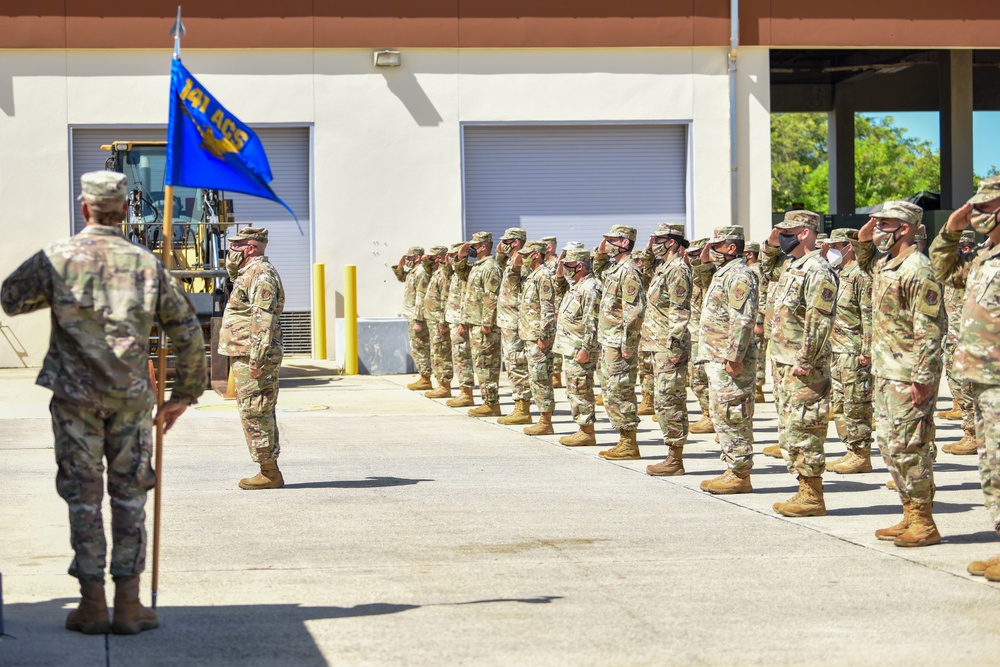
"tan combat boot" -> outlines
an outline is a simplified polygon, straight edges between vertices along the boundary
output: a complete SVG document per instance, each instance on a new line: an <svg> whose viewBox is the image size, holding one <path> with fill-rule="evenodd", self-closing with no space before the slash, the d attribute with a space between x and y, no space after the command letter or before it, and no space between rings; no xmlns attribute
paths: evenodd
<svg viewBox="0 0 1000 667"><path fill-rule="evenodd" d="M467 414L472 417L482 417L499 416L501 415L501 411L499 403L488 404L490 403L485 403L477 407L469 410Z"/></svg>
<svg viewBox="0 0 1000 667"><path fill-rule="evenodd" d="M783 458L781 450L779 445L775 444L763 448L762 453L763 455L779 459Z"/></svg>
<svg viewBox="0 0 1000 667"><path fill-rule="evenodd" d="M276 460L260 460L260 472L256 475L250 478L241 479L238 485L241 489L248 490L273 489L280 488L284 485L282 474L278 468Z"/></svg>
<svg viewBox="0 0 1000 667"><path fill-rule="evenodd" d="M527 426L522 430L525 434L533 436L548 435L554 434L551 418L552 414L551 412L541 412L538 423L532 426Z"/></svg>
<svg viewBox="0 0 1000 667"><path fill-rule="evenodd" d="M551 375L551 383L553 389L559 389L564 387L562 380L561 373L557 373L553 372Z"/></svg>
<svg viewBox="0 0 1000 667"><path fill-rule="evenodd" d="M703 414L700 419L689 426L689 433L700 434L715 433L715 429L711 420L708 416Z"/></svg>
<svg viewBox="0 0 1000 667"><path fill-rule="evenodd" d="M885 485L886 489L896 491L898 491L898 488L895 482L891 477L886 483Z"/></svg>
<svg viewBox="0 0 1000 667"><path fill-rule="evenodd" d="M984 575L987 580L994 582L1000 582L1000 566L993 565L995 566L988 567L984 572Z"/></svg>
<svg viewBox="0 0 1000 667"><path fill-rule="evenodd" d="M963 416L963 412L958 403L957 400L953 399L953 404L951 409L938 412L937 416L942 419L951 420L961 420Z"/></svg>
<svg viewBox="0 0 1000 667"><path fill-rule="evenodd" d="M973 455L977 454L977 448L975 436L966 433L961 440L953 444L948 449L947 445L944 450L954 455Z"/></svg>
<svg viewBox="0 0 1000 667"><path fill-rule="evenodd" d="M425 397L430 398L452 398L452 393L450 384L439 383L438 389L425 392Z"/></svg>
<svg viewBox="0 0 1000 667"><path fill-rule="evenodd" d="M784 516L793 517L826 516L826 509L823 494L822 477L804 477L800 475L798 478L800 486L797 494L784 503L779 502L773 505L774 511Z"/></svg>
<svg viewBox="0 0 1000 667"><path fill-rule="evenodd" d="M645 416L652 415L655 413L652 393L651 394L643 392L641 401L637 407L637 416Z"/></svg>
<svg viewBox="0 0 1000 667"><path fill-rule="evenodd" d="M607 460L636 460L641 459L639 449L636 442L636 433L634 430L628 431L624 430L620 430L620 440L613 448L599 452L600 457Z"/></svg>
<svg viewBox="0 0 1000 667"><path fill-rule="evenodd" d="M67 617L65 625L66 629L87 634L103 634L108 632L111 626L109 619L109 613L106 601L104 582L80 581L81 599L77 609L70 612Z"/></svg>
<svg viewBox="0 0 1000 667"><path fill-rule="evenodd" d="M909 526L910 518L910 509L911 505L910 500L902 500L903 513L903 517L901 521L895 525L885 528L876 530L875 533L876 538L883 541L892 541L904 533Z"/></svg>
<svg viewBox="0 0 1000 667"><path fill-rule="evenodd" d="M652 476L677 476L686 474L683 464L683 446L670 446L668 456L664 461L657 464L646 466L646 473Z"/></svg>
<svg viewBox="0 0 1000 667"><path fill-rule="evenodd" d="M722 476L703 482L701 486L702 490L706 491L714 495L723 495L751 493L752 489L749 472L742 473L738 474L729 469Z"/></svg>
<svg viewBox="0 0 1000 667"><path fill-rule="evenodd" d="M472 387L460 386L459 389L459 395L445 402L448 407L468 407L475 406Z"/></svg>
<svg viewBox="0 0 1000 667"><path fill-rule="evenodd" d="M530 410L530 401L526 399L519 399L515 401L514 409L509 415L501 417L496 422L504 425L519 425L532 424L533 422Z"/></svg>
<svg viewBox="0 0 1000 667"><path fill-rule="evenodd" d="M836 473L841 474L852 474L872 472L871 455L870 450L852 449L842 459L838 461L832 466L832 470Z"/></svg>
<svg viewBox="0 0 1000 667"><path fill-rule="evenodd" d="M111 627L112 631L117 634L136 634L145 630L153 629L158 627L158 619L155 610L144 607L139 600L139 575L125 577L114 577L116 588L114 602L113 621Z"/></svg>
<svg viewBox="0 0 1000 667"><path fill-rule="evenodd" d="M910 522L907 530L896 538L893 543L898 547L915 547L928 546L940 543L942 538L933 520L932 513L932 502L920 503L911 502L910 511Z"/></svg>
<svg viewBox="0 0 1000 667"><path fill-rule="evenodd" d="M595 402L594 402L596 406L604 406L604 400L602 392L601 394L597 394L595 397Z"/></svg>
<svg viewBox="0 0 1000 667"><path fill-rule="evenodd" d="M967 570L972 576L984 576L987 569L1000 565L1000 554L985 561L974 561L968 565Z"/></svg>
<svg viewBox="0 0 1000 667"><path fill-rule="evenodd" d="M578 446L592 446L597 444L593 424L580 425L578 432L571 435L564 436L559 439L560 444L571 447Z"/></svg>
<svg viewBox="0 0 1000 667"><path fill-rule="evenodd" d="M407 389L414 391L418 391L431 390L433 387L431 380L430 375L421 374L419 379L416 381L407 385Z"/></svg>
<svg viewBox="0 0 1000 667"><path fill-rule="evenodd" d="M762 387L757 387L755 391L755 398L754 400L755 404L762 404L766 402L766 398L764 393Z"/></svg>

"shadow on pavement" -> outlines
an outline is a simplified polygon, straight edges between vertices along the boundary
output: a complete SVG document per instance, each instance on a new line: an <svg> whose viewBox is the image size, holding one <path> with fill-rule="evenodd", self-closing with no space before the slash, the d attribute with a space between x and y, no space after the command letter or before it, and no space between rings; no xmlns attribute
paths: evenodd
<svg viewBox="0 0 1000 667"><path fill-rule="evenodd" d="M423 482L436 481L432 479L417 479L390 477L370 477L363 480L349 480L295 483L283 485L282 489L309 489L332 488L341 488L345 489L387 487L413 485Z"/></svg>
<svg viewBox="0 0 1000 667"><path fill-rule="evenodd" d="M839 516L893 515L902 515L902 506L898 503L891 504L844 508L828 509L828 515ZM945 503L934 501L933 514L946 514L961 513L969 511L978 506L972 504L956 503Z"/></svg>

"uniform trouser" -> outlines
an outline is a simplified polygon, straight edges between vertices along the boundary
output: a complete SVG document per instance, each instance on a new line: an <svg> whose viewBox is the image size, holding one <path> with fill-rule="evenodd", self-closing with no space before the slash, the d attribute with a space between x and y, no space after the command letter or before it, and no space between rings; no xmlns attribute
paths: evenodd
<svg viewBox="0 0 1000 667"><path fill-rule="evenodd" d="M640 352L638 370L639 382L643 396L649 395L652 396L655 392L654 370L653 363L653 352L650 351Z"/></svg>
<svg viewBox="0 0 1000 667"><path fill-rule="evenodd" d="M554 397L552 383L552 356L551 348L546 351L540 350L536 341L525 341L524 345L529 373L531 393L540 412L552 412L554 408Z"/></svg>
<svg viewBox="0 0 1000 667"><path fill-rule="evenodd" d="M68 573L82 581L104 581L107 548L102 512L104 481L104 459L107 458L107 486L110 499L112 546L110 574L119 577L137 575L144 570L146 553L145 506L147 491L156 485L156 478L151 466L152 446L152 409L131 410L92 408L53 398L50 403L57 467L56 490L68 505L71 542L75 555Z"/></svg>
<svg viewBox="0 0 1000 667"><path fill-rule="evenodd" d="M268 460L277 460L280 453L279 431L275 415L278 392L279 371L282 358L281 347L273 347L268 352L258 378L251 378L250 373L249 357L233 357L230 361L235 382L238 407L246 440L252 459L256 463Z"/></svg>
<svg viewBox="0 0 1000 667"><path fill-rule="evenodd" d="M970 387L975 417L980 479L986 506L995 529L1000 531L1000 386L972 383Z"/></svg>
<svg viewBox="0 0 1000 667"><path fill-rule="evenodd" d="M779 425L779 445L790 473L806 477L820 477L825 470L825 450L824 445L828 428L831 388L831 383L826 364L821 364L802 377L793 375L791 365L775 362L773 379L775 399Z"/></svg>
<svg viewBox="0 0 1000 667"><path fill-rule="evenodd" d="M635 390L635 378L637 373L639 353L635 350L628 359L623 358L619 348L609 347L602 347L601 372L601 383L604 400L604 406L613 427L621 431L633 431L637 428L639 421L637 413Z"/></svg>
<svg viewBox="0 0 1000 667"><path fill-rule="evenodd" d="M690 368L690 386L698 401L701 409L703 418L710 418L710 408L709 385L704 364L692 364ZM697 358L697 344L693 342L691 358Z"/></svg>
<svg viewBox="0 0 1000 667"><path fill-rule="evenodd" d="M933 414L937 398L940 376L932 383L929 397L918 405L913 403L910 391L911 383L892 380L875 376L875 395L876 435L881 452L901 499L919 503L930 503L933 499L935 491L933 472L935 426Z"/></svg>
<svg viewBox="0 0 1000 667"><path fill-rule="evenodd" d="M768 338L763 333L755 335L758 353L758 359L755 382L756 390L762 391L766 378L766 353L768 345Z"/></svg>
<svg viewBox="0 0 1000 667"><path fill-rule="evenodd" d="M483 402L490 405L499 404L499 382L501 347L500 330L497 326L492 326L489 333L484 333L480 325L467 324L471 345L473 362Z"/></svg>
<svg viewBox="0 0 1000 667"><path fill-rule="evenodd" d="M861 366L856 354L837 353L832 356L831 366L833 415L837 425L838 435L850 451L870 451L872 442L873 404L873 380L870 366Z"/></svg>
<svg viewBox="0 0 1000 667"><path fill-rule="evenodd" d="M524 341L518 336L517 329L501 328L501 337L503 362L506 369L509 381L512 387L512 399L517 400L531 400L532 392Z"/></svg>
<svg viewBox="0 0 1000 667"><path fill-rule="evenodd" d="M686 406L686 389L688 381L688 361L684 359L675 364L670 360L671 352L649 352L654 387L652 393L655 413L665 444L671 447L683 447L686 443L688 432L688 418Z"/></svg>
<svg viewBox="0 0 1000 667"><path fill-rule="evenodd" d="M703 367L709 381L711 401L710 413L713 425L718 436L721 449L721 458L733 472L741 474L750 471L753 466L753 436L754 392L756 372L756 365L752 358L744 361L744 370L735 377L731 376L723 363L714 361L696 365Z"/></svg>
<svg viewBox="0 0 1000 667"><path fill-rule="evenodd" d="M475 384L470 339L470 333L468 329L464 335L459 332L460 324L449 324L452 349L452 358L454 375L457 379L460 386L471 388Z"/></svg>
<svg viewBox="0 0 1000 667"><path fill-rule="evenodd" d="M552 359L552 371L553 375L560 375L564 372L563 361L563 356L559 354L553 354Z"/></svg>
<svg viewBox="0 0 1000 667"><path fill-rule="evenodd" d="M421 327L421 331L416 331L416 326L417 320L412 320L408 322L409 328L409 337L411 348L411 352L417 372L425 377L431 375L431 350L430 335L427 323L420 320Z"/></svg>
<svg viewBox="0 0 1000 667"><path fill-rule="evenodd" d="M594 378L596 366L596 360L592 359L585 364L581 364L575 360L575 356L566 355L564 359L564 366L567 377L566 392L574 421L581 426L594 424L595 420L594 413L595 409Z"/></svg>
<svg viewBox="0 0 1000 667"><path fill-rule="evenodd" d="M962 411L962 423L963 431L967 434L975 434L975 419L971 383L956 376L954 369L953 354L958 341L950 341L946 340L943 346L945 369L948 385L955 402Z"/></svg>
<svg viewBox="0 0 1000 667"><path fill-rule="evenodd" d="M444 329L443 333L437 324L427 324L430 328L430 347L432 372L442 386L450 386L453 376L452 348L450 331L447 325L443 325Z"/></svg>

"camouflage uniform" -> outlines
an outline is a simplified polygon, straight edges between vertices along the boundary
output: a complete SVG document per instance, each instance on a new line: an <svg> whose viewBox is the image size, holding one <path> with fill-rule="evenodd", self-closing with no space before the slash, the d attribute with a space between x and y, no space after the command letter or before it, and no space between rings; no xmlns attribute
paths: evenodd
<svg viewBox="0 0 1000 667"><path fill-rule="evenodd" d="M555 407L552 384L552 351L551 344L554 337L556 324L555 309L555 288L550 270L542 263L530 273L522 286L519 309L518 332L524 342L529 371L532 395L540 412L551 413ZM529 255L534 252L544 252L544 245L539 242L530 242L519 251L523 255ZM539 347L538 341L549 340L550 346L544 350Z"/></svg>
<svg viewBox="0 0 1000 667"><path fill-rule="evenodd" d="M475 262L470 271L466 292L462 304L462 318L469 331L474 368L479 381L481 394L484 404L491 406L499 404L500 340L500 329L496 326L497 300L502 277L501 269L495 257L491 255ZM479 232L473 235L473 243L492 243L492 234L488 232Z"/></svg>
<svg viewBox="0 0 1000 667"><path fill-rule="evenodd" d="M560 304L556 327L556 335L553 349L555 353L565 357L564 365L567 376L567 386L566 391L574 421L581 426L594 425L594 375L599 352L597 333L600 306L602 295L601 286L592 274L572 284ZM566 261L590 261L589 251L567 251ZM576 356L582 349L589 357L588 362L582 364L577 361Z"/></svg>
<svg viewBox="0 0 1000 667"><path fill-rule="evenodd" d="M518 311L523 278L528 274L524 266L515 267L512 259L504 255L503 272L498 296L496 320L501 332L503 360L512 389L512 398L516 401L530 400L532 392L524 342L518 333ZM520 228L509 228L504 233L502 240L515 240L526 241L526 232Z"/></svg>
<svg viewBox="0 0 1000 667"><path fill-rule="evenodd" d="M758 308L755 320L755 331L754 335L757 349L757 359L755 383L755 390L758 395L762 395L763 389L766 379L766 356L767 342L765 322L766 305L769 282L763 271L763 266L760 253L760 244L755 242L748 245L747 251L755 253L757 258L753 265L747 265L757 278L758 282ZM756 333L756 326L761 327L761 333ZM764 402L760 400L755 402Z"/></svg>
<svg viewBox="0 0 1000 667"><path fill-rule="evenodd" d="M6 314L13 315L51 308L50 346L36 383L53 391L50 407L55 442L56 490L68 505L71 542L75 555L68 573L84 582L104 582L107 550L102 511L105 458L112 519L111 573L115 578L136 576L144 570L146 552L145 503L147 492L157 484L152 466L151 408L156 402L148 368L150 330L156 321L170 337L177 371L170 401L193 404L206 385L204 344L198 320L180 285L150 252L125 240L114 227L89 225L77 235L54 243L27 260L3 282L0 302ZM85 173L82 180L88 203L97 210L104 209L104 201L91 194L98 186L120 209L124 206L125 176L108 172Z"/></svg>
<svg viewBox="0 0 1000 667"><path fill-rule="evenodd" d="M691 299L691 316L689 324L689 331L691 340L690 371L689 382L691 389L699 403L703 420L710 421L710 396L708 379L704 364L696 364L692 361L698 358L699 350L700 320L705 297L705 290L702 283L706 285L711 282L711 275L715 270L714 264L701 269L707 272L704 281L697 278L693 279ZM704 244L705 238L692 243L689 249L689 253L700 251ZM691 268L696 276L701 262L696 255L691 261Z"/></svg>
<svg viewBox="0 0 1000 667"><path fill-rule="evenodd" d="M435 246L430 249L430 255L442 256L441 264L432 274L425 292L423 306L424 317L430 336L431 368L441 387L450 387L453 375L452 349L450 332L446 320L446 314L452 270L451 266L444 262L443 257L449 250L443 246Z"/></svg>
<svg viewBox="0 0 1000 667"><path fill-rule="evenodd" d="M461 333L459 327L462 323L462 305L466 290L470 268L464 259L456 257L452 264L452 271L449 285L445 319L449 326L454 376L457 378L460 387L471 388L474 384L474 377L469 332ZM457 253L463 244L454 244L450 249L450 253Z"/></svg>
<svg viewBox="0 0 1000 667"><path fill-rule="evenodd" d="M569 282L563 277L557 277L556 275L559 263L558 256L550 256L544 261L544 265L549 271L552 277L555 291L555 301L557 308L569 288ZM553 353L551 361L552 371L553 378L560 377L563 372L563 362L562 355ZM551 236L547 236L540 239L543 243L551 244L553 248L557 247L557 237Z"/></svg>
<svg viewBox="0 0 1000 667"><path fill-rule="evenodd" d="M878 331L872 342L872 369L875 380L875 406L877 439L893 480L904 503L930 504L934 496L933 466L935 426L933 416L942 369L941 348L947 322L942 303L942 289L935 279L929 260L912 245L894 258L888 253L877 252L874 242L858 242L855 249L861 269L873 276L873 330ZM918 223L921 210L908 202L887 202L878 217L909 219L911 225ZM914 404L910 395L911 382L930 385L929 396L921 404Z"/></svg>
<svg viewBox="0 0 1000 667"><path fill-rule="evenodd" d="M955 372L953 361L954 351L960 335L961 327L961 319L965 298L965 276L959 271L944 287L945 308L948 321L948 329L944 344L944 356L945 372L954 403L961 410L963 431L968 439L975 440L975 424L973 403L970 395L971 389L970 383L959 378ZM965 230L960 238L960 243L975 245L975 234L973 230ZM946 451L955 451L945 446Z"/></svg>
<svg viewBox="0 0 1000 667"><path fill-rule="evenodd" d="M773 281L777 281L773 311L769 327L771 335L771 355L774 362L774 392L779 421L779 445L790 473L806 478L820 477L825 469L825 441L828 428L831 388L830 365L831 350L829 340L836 309L837 277L829 263L821 257L819 250L814 250L797 259L782 253L779 248L765 244L763 248L765 257L764 272ZM792 211L777 225L778 229L801 227L818 228L819 215L808 211ZM792 371L796 365L808 371L806 375L796 376Z"/></svg>
<svg viewBox="0 0 1000 667"><path fill-rule="evenodd" d="M424 296L431 276L423 262L410 268L393 266L392 270L398 281L405 283L403 316L407 321L411 352L417 372L422 376L429 378L431 374L430 345L430 336L423 312ZM422 247L410 247L407 252L408 256L425 254Z"/></svg>
<svg viewBox="0 0 1000 667"><path fill-rule="evenodd" d="M705 287L705 301L701 313L697 365L704 366L709 381L711 402L710 414L722 448L722 459L733 473L741 477L749 473L753 465L753 420L757 351L753 331L757 310L757 278L741 254L711 273L708 265L700 264L696 271L696 277ZM712 244L743 239L743 230L738 227L720 227L708 242ZM726 369L727 362L743 362L742 371L733 377Z"/></svg>
<svg viewBox="0 0 1000 667"><path fill-rule="evenodd" d="M283 354L283 343L280 318L284 305L284 290L277 272L265 255L252 258L240 268L224 313L220 333L218 352L231 357L231 366L236 388L237 400L247 444L254 462L276 461L280 453L279 430L274 416L278 394L278 377ZM241 234L246 238L267 241L267 230L256 228L245 228ZM251 377L251 369L261 369L258 378Z"/></svg>

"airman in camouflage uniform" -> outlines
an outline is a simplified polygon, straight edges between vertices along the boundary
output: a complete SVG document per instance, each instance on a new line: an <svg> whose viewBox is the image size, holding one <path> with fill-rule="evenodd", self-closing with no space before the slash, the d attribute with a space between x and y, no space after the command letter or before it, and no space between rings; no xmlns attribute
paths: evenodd
<svg viewBox="0 0 1000 667"><path fill-rule="evenodd" d="M981 180L977 192L967 203L952 214L947 223L930 248L931 261L938 279L955 283L964 280L966 295L962 316L962 325L954 354L955 373L961 380L968 382L973 405L979 461L979 472L986 505L993 527L1000 537L1000 406L1000 365L997 360L997 350L1000 346L1000 226L997 221L1000 208L1000 175ZM985 575L990 581L1000 581L1000 554L984 561L974 561L967 566L972 575ZM986 236L986 242L967 255L959 255L956 251L962 232L971 224L974 230Z"/></svg>
<svg viewBox="0 0 1000 667"><path fill-rule="evenodd" d="M641 400L637 407L637 416L655 415L653 396L655 391L652 352L644 351L640 349L639 360L637 368L638 382L641 392ZM632 250L631 256L642 272L643 284L647 291L647 296L654 271L657 265L657 259L653 256L648 247Z"/></svg>
<svg viewBox="0 0 1000 667"><path fill-rule="evenodd" d="M483 405L469 410L469 415L475 417L500 416L499 395L499 377L501 358L500 328L496 326L497 300L502 278L501 268L492 253L493 241L491 232L476 232L471 241L459 253L460 257L472 257L470 250L475 251L476 258L470 271L468 283L462 306L463 325L469 334L475 371L479 381Z"/></svg>
<svg viewBox="0 0 1000 667"><path fill-rule="evenodd" d="M430 346L431 368L438 381L438 389L425 392L427 398L448 398L452 397L451 386L453 371L451 341L449 328L446 318L446 313L452 269L446 258L449 249L444 246L432 246L428 253L433 259L433 270L425 292L423 308L425 321L430 335Z"/></svg>
<svg viewBox="0 0 1000 667"><path fill-rule="evenodd" d="M413 391L432 390L431 378L430 336L423 311L423 301L433 268L433 262L429 256L425 255L422 247L412 246L392 269L398 281L405 283L403 316L408 323L411 352L420 379L406 386Z"/></svg>
<svg viewBox="0 0 1000 667"><path fill-rule="evenodd" d="M567 397L570 404L572 417L580 428L575 434L561 437L559 443L569 446L597 445L594 430L595 415L594 375L600 351L597 335L602 290L600 285L592 274L592 254L584 248L567 248L563 259L563 271L572 284L560 304L553 351L565 357L564 365L567 375Z"/></svg>
<svg viewBox="0 0 1000 667"><path fill-rule="evenodd" d="M127 183L124 174L106 171L85 173L81 179L85 229L71 238L55 242L28 259L3 282L0 299L4 311L11 316L49 308L51 324L50 346L36 383L53 391L50 407L55 442L56 490L68 505L71 542L75 555L68 573L80 581L82 601L66 618L67 629L94 635L112 631L130 634L157 627L157 614L139 602L139 574L144 570L146 553L145 506L147 492L158 482L151 465L153 442L151 409L156 401L148 369L150 332L155 321L170 338L177 365L170 399L160 407L155 418L166 430L201 394L206 383L204 345L197 317L178 282L149 251L124 239L117 229L124 217ZM113 624L109 620L104 584L107 548L102 512L105 458L111 513L112 550L110 572L116 584Z"/></svg>
<svg viewBox="0 0 1000 667"><path fill-rule="evenodd" d="M825 469L825 441L828 428L831 388L829 339L836 311L837 275L813 244L822 220L817 213L799 210L788 212L772 231L764 247L764 274L778 283L771 325L771 355L775 361L774 390L779 422L779 445L790 473L798 476L799 492L785 503L775 503L774 510L785 516L821 516L826 514L821 477Z"/></svg>
<svg viewBox="0 0 1000 667"><path fill-rule="evenodd" d="M551 420L554 404L551 363L553 342L556 324L556 310L554 281L549 269L544 265L545 245L542 241L529 242L518 251L517 264L527 266L530 272L522 287L520 299L518 331L524 342L533 397L540 412L540 417L537 425L525 427L524 432L529 435L545 435L554 433Z"/></svg>
<svg viewBox="0 0 1000 667"><path fill-rule="evenodd" d="M450 248L446 260L451 263L452 271L449 287L445 319L448 324L451 342L453 370L459 384L459 395L445 403L451 407L470 407L475 405L473 394L473 386L475 382L469 332L462 324L462 304L465 298L470 268L465 257L458 256L464 243L455 243Z"/></svg>
<svg viewBox="0 0 1000 667"><path fill-rule="evenodd" d="M755 403L762 403L766 401L763 391L763 387L766 379L766 360L767 339L765 331L766 296L768 292L769 282L768 278L764 275L760 255L760 244L756 242L749 243L745 255L748 266L758 279L758 311L755 320L754 332L757 349L757 355L758 359L755 384Z"/></svg>
<svg viewBox="0 0 1000 667"><path fill-rule="evenodd" d="M698 355L694 363L704 366L709 380L711 402L710 413L722 450L722 459L727 465L726 473L716 478L702 482L701 489L714 494L736 494L752 492L750 473L753 463L753 436L754 390L756 371L756 345L753 331L757 310L757 287L756 276L747 265L744 256L744 237L742 228L734 226L718 227L703 249L699 266L695 268L695 280L701 282L706 294L701 316Z"/></svg>
<svg viewBox="0 0 1000 667"><path fill-rule="evenodd" d="M512 397L515 404L514 409L510 414L499 419L498 423L510 425L525 424L533 424L530 410L531 386L524 342L518 333L519 305L523 279L528 275L523 263L514 261L518 252L526 243L526 231L520 228L509 228L504 232L497 249L497 258L503 270L497 305L497 323L500 328L503 360L512 389Z"/></svg>
<svg viewBox="0 0 1000 667"><path fill-rule="evenodd" d="M894 526L876 531L878 539L891 540L898 546L922 546L939 543L941 539L932 517L932 503L935 491L933 476L934 409L942 370L941 347L947 324L942 302L942 288L936 280L928 258L919 252L913 240L923 213L919 206L905 201L888 201L860 231L855 250L861 269L873 276L873 328L879 335L873 336L872 355L877 439L904 508L904 520Z"/></svg>
<svg viewBox="0 0 1000 667"><path fill-rule="evenodd" d="M569 285L565 279L557 276L560 259L556 253L558 242L556 236L545 236L540 239L542 243L546 244L546 255L544 263L553 278L554 283L557 308L568 289ZM563 362L562 355L552 354L552 375L551 382L554 389L563 388L562 378L563 370Z"/></svg>
<svg viewBox="0 0 1000 667"><path fill-rule="evenodd" d="M648 354L652 364L653 388L653 404L664 442L669 448L668 458L662 462L645 468L648 474L658 476L684 475L683 450L688 436L688 421L686 405L686 393L690 347L689 325L692 273L683 256L690 242L685 238L684 225L660 223L650 238L649 254L658 258L658 263L650 279L647 295L647 309L641 330L640 352ZM651 256L647 261L653 264Z"/></svg>
<svg viewBox="0 0 1000 667"><path fill-rule="evenodd" d="M689 432L697 434L714 433L715 429L710 414L710 400L709 383L704 364L689 363L689 383L701 409L701 418L689 425ZM698 358L700 322L705 293L700 280L694 278L692 287L691 304L691 317L689 325L691 340L691 350L690 361ZM693 272L697 273L701 264L701 253L707 239L699 239L692 242L688 249L688 260ZM709 275L705 276L705 286L711 282L711 275L715 270L715 265L710 265L701 270L707 271Z"/></svg>
<svg viewBox="0 0 1000 667"><path fill-rule="evenodd" d="M279 432L275 417L280 367L283 355L283 342L280 318L284 305L284 290L277 271L264 254L268 240L268 229L247 227L231 238L227 267L237 269L229 300L223 315L218 348L219 353L230 357L241 421L252 460L260 465L260 474L239 481L239 487L247 490L279 488L284 484L277 462L280 453Z"/></svg>
<svg viewBox="0 0 1000 667"><path fill-rule="evenodd" d="M636 413L635 388L640 332L646 305L646 300L641 271L630 255L636 236L636 229L623 225L614 225L599 247L594 272L603 278L602 292L598 329L598 342L602 345L601 383L606 411L612 424L619 432L619 441L615 447L598 453L602 458L614 460L634 460L641 457L636 442L636 430L639 420Z"/></svg>
<svg viewBox="0 0 1000 667"><path fill-rule="evenodd" d="M839 269L836 315L830 339L832 351L831 370L833 398L832 410L838 434L847 448L847 454L828 466L838 474L850 474L872 472L871 456L873 408L873 381L871 373L872 311L871 297L872 283L870 276L862 271L856 259L852 244L857 241L857 230L840 228L832 231L828 256Z"/></svg>

